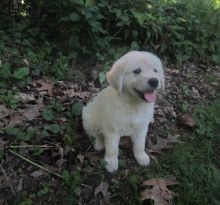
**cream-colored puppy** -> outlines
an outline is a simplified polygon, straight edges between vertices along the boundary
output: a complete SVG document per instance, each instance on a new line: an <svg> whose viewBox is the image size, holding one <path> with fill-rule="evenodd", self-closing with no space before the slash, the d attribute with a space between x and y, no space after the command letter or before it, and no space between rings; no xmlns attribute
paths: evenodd
<svg viewBox="0 0 220 205"><path fill-rule="evenodd" d="M157 90L164 87L164 74L161 62L159 58L149 52L131 51L126 54L116 61L110 70L107 74L107 79L110 85L99 93L95 99L83 108L83 112L82 115L84 128L89 136L93 136L96 140L94 146L97 151L105 149L105 156L104 158L107 163L106 169L110 172L116 171L118 167L119 141L121 136L129 136L133 144L133 152L135 157L139 164L145 166L149 164L150 159L145 150L145 141L148 129L148 126L153 117L155 100L156 100Z"/></svg>

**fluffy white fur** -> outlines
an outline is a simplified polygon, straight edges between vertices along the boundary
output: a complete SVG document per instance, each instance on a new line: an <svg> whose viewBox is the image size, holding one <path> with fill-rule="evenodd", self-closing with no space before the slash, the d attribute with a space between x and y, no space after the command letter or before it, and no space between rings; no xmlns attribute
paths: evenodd
<svg viewBox="0 0 220 205"><path fill-rule="evenodd" d="M105 149L105 156L104 158L107 163L106 169L110 172L117 171L118 167L119 141L121 136L129 136L133 144L133 152L135 157L139 164L145 166L149 164L150 159L145 150L145 141L148 129L148 126L153 117L154 111L154 106L155 102L149 102L145 99L144 94L150 92L155 92L159 89L164 87L164 75L161 61L154 55L148 52L132 51L126 54L116 61L110 70L107 74L107 79L110 85L99 93L92 102L88 103L88 105L84 107L82 115L84 128L89 136L93 136L96 140L94 146L97 151ZM153 78L158 80L158 85L152 88L148 81Z"/></svg>

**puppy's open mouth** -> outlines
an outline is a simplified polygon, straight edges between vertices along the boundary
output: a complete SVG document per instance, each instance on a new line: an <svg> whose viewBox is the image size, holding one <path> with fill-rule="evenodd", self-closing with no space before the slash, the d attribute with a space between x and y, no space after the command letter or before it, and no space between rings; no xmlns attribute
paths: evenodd
<svg viewBox="0 0 220 205"><path fill-rule="evenodd" d="M147 102L155 102L156 100L156 90L152 89L144 91L140 91L136 89L134 89L135 91L140 97L141 98Z"/></svg>

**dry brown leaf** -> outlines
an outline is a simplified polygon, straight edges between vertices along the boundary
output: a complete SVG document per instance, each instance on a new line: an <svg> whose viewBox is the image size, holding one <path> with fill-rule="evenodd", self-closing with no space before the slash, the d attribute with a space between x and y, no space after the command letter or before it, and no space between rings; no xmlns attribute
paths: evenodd
<svg viewBox="0 0 220 205"><path fill-rule="evenodd" d="M13 127L19 125L23 125L25 120L25 119L20 113L16 113L12 115L10 115L10 119L8 125L9 127Z"/></svg>
<svg viewBox="0 0 220 205"><path fill-rule="evenodd" d="M44 106L44 104L37 104L33 105L28 105L28 106L22 113L22 114L26 119L30 121L40 116L41 114L40 112Z"/></svg>
<svg viewBox="0 0 220 205"><path fill-rule="evenodd" d="M78 158L80 162L82 165L84 161L84 156L82 154L78 154L77 156L77 160Z"/></svg>
<svg viewBox="0 0 220 205"><path fill-rule="evenodd" d="M177 194L167 188L167 186L176 185L180 184L175 180L177 179L173 178L163 179L159 178L155 178L148 180L144 181L142 185L145 186L152 186L152 188L147 188L142 192L141 193L141 200L143 201L147 199L150 199L154 201L154 205L173 205L173 200L176 195Z"/></svg>
<svg viewBox="0 0 220 205"><path fill-rule="evenodd" d="M176 69L172 69L166 68L166 73L175 74L176 75L180 74L180 70Z"/></svg>
<svg viewBox="0 0 220 205"><path fill-rule="evenodd" d="M0 119L5 117L15 112L14 110L10 109L7 108L4 104L0 104Z"/></svg>
<svg viewBox="0 0 220 205"><path fill-rule="evenodd" d="M23 125L26 120L30 121L40 116L42 114L40 113L41 109L45 106L42 104L38 104L34 105L27 105L29 106L25 109L20 109L19 112L10 115L10 119L8 125L8 126L12 126Z"/></svg>
<svg viewBox="0 0 220 205"><path fill-rule="evenodd" d="M45 77L42 79L41 79L33 81L33 84L37 91L41 92L45 92L50 96L54 95L53 94L53 91L54 83L49 79Z"/></svg>
<svg viewBox="0 0 220 205"><path fill-rule="evenodd" d="M97 155L89 155L90 163L91 165L96 167L97 166L98 166L100 161L100 157Z"/></svg>
<svg viewBox="0 0 220 205"><path fill-rule="evenodd" d="M16 96L15 97L15 98L20 100L21 102L25 103L35 101L36 99L34 95L34 93L20 93Z"/></svg>
<svg viewBox="0 0 220 205"><path fill-rule="evenodd" d="M201 96L199 90L194 87L192 87L192 97L196 99L201 99Z"/></svg>
<svg viewBox="0 0 220 205"><path fill-rule="evenodd" d="M29 175L35 178L37 178L42 176L46 174L47 173L40 171L42 170L36 170L34 171Z"/></svg>
<svg viewBox="0 0 220 205"><path fill-rule="evenodd" d="M69 97L69 98L78 97L84 100L87 100L94 96L94 93L88 91L84 91L80 92L74 90L76 89L70 89L63 92L63 93Z"/></svg>
<svg viewBox="0 0 220 205"><path fill-rule="evenodd" d="M109 205L110 203L110 192L108 192L108 190L109 184L106 182L101 182L95 189L95 196L96 196L100 193L101 193L103 197L100 201L100 205Z"/></svg>
<svg viewBox="0 0 220 205"><path fill-rule="evenodd" d="M183 114L185 115L182 115L180 119L182 125L183 124L185 126L190 127L188 128L193 128L197 125L196 124L192 116L188 114Z"/></svg>
<svg viewBox="0 0 220 205"><path fill-rule="evenodd" d="M163 107L163 112L164 110L165 114L171 117L175 117L173 118L177 117L177 115L174 107L170 106L168 107Z"/></svg>
<svg viewBox="0 0 220 205"><path fill-rule="evenodd" d="M27 58L24 58L23 61L27 67L28 66L30 65L30 64Z"/></svg>
<svg viewBox="0 0 220 205"><path fill-rule="evenodd" d="M177 138L181 137L179 135L176 135L172 136L167 137L169 138L164 138L157 136L156 138L157 144L156 142L155 146L151 140L149 140L150 149L147 150L151 153L156 153L161 154L164 149L168 149L173 147L174 143L181 143L181 141Z"/></svg>

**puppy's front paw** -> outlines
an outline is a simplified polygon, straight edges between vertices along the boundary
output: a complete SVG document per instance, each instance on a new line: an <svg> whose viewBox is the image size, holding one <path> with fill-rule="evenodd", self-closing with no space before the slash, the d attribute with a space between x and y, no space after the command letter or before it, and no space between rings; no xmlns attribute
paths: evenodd
<svg viewBox="0 0 220 205"><path fill-rule="evenodd" d="M135 157L138 163L143 166L147 166L150 162L150 158L149 157L144 151L143 153L139 153L135 155Z"/></svg>
<svg viewBox="0 0 220 205"><path fill-rule="evenodd" d="M105 158L105 160L107 163L106 167L107 171L112 173L113 172L118 170L118 159L116 158Z"/></svg>

